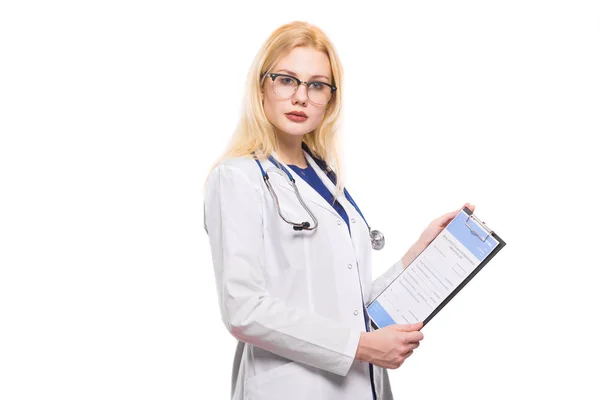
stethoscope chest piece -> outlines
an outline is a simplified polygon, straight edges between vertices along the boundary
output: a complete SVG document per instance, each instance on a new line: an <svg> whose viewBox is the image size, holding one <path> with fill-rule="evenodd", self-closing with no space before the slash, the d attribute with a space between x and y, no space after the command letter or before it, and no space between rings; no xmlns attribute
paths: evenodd
<svg viewBox="0 0 600 400"><path fill-rule="evenodd" d="M370 230L370 236L373 250L380 250L384 247L385 243L385 239L383 235L380 231L376 230Z"/></svg>

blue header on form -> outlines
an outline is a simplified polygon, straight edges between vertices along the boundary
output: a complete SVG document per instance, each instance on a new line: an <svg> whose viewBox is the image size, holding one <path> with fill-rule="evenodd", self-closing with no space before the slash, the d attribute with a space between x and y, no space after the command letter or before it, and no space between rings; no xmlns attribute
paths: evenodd
<svg viewBox="0 0 600 400"><path fill-rule="evenodd" d="M396 323L390 315L386 311L376 299L368 308L368 312L372 320L374 320L378 327L382 328Z"/></svg>
<svg viewBox="0 0 600 400"><path fill-rule="evenodd" d="M447 230L480 261L486 258L498 244L498 241L484 229L480 226L478 222L473 219L468 220L468 227L465 223L470 217L462 210L446 228ZM470 231L469 227L473 229L477 234ZM486 238L485 242L480 239L482 238Z"/></svg>

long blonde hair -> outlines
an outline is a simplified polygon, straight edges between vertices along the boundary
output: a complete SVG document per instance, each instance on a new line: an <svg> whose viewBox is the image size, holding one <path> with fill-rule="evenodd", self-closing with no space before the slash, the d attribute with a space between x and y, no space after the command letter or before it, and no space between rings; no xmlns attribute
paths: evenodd
<svg viewBox="0 0 600 400"><path fill-rule="evenodd" d="M260 95L263 73L270 71L278 61L296 47L306 46L325 53L329 57L333 79L332 84L337 87L327 107L322 123L310 133L304 135L303 140L315 156L324 160L337 173L336 196L342 192L343 188L338 139L338 132L341 119L343 67L329 38L317 27L306 22L294 21L275 30L258 51L248 73L246 82L242 115L225 151L213 165L211 170L222 161L232 158L251 155L254 150L258 158L262 160L269 157L277 148L277 137L273 126L266 117Z"/></svg>

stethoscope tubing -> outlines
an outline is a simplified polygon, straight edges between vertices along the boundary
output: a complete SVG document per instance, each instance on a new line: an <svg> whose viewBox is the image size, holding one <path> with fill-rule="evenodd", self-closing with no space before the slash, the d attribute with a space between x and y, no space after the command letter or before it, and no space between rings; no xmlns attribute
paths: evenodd
<svg viewBox="0 0 600 400"><path fill-rule="evenodd" d="M300 203L306 211L310 216L314 223L314 226L306 226L304 222L300 224L290 221L285 218L281 212L280 204L277 196L272 186L269 181L266 171L263 176L268 189L275 200L277 207L278 213L283 220L289 224L293 225L296 230L300 230L302 229L311 231L318 227L318 219L314 215L310 209L305 203L302 198L298 190L294 179L292 178L291 182L296 196ZM269 171L277 173L283 175L283 172L277 168L269 169Z"/></svg>
<svg viewBox="0 0 600 400"><path fill-rule="evenodd" d="M317 219L303 200L297 188L295 180L291 174L283 164L279 163L271 154L267 159L277 168L269 168L268 171L274 171L279 174L286 174L293 188L297 198L303 207L310 216L314 223L312 227L309 222L298 223L292 222L285 218L281 212L280 206L278 198L269 181L269 176L256 156L254 152L252 152L253 157L260 169L265 183L269 191L275 200L279 216L287 223L293 226L293 230L315 230L319 224ZM367 226L371 240L373 249L379 250L383 248L385 241L383 234L380 231L372 230L366 219L358 206L351 196L346 188L344 188L344 194L347 199L357 211ZM315 157L310 150L304 141L301 146L311 157L332 182L335 186L337 183L337 177L334 171L327 165L325 161Z"/></svg>

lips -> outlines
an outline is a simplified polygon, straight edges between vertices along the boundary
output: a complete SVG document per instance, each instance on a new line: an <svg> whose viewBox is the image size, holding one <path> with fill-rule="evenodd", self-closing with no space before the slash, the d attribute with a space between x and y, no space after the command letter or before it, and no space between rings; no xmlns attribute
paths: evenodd
<svg viewBox="0 0 600 400"><path fill-rule="evenodd" d="M289 114L285 114L288 119L292 121L297 123L301 123L307 120L307 117L291 113L287 113Z"/></svg>
<svg viewBox="0 0 600 400"><path fill-rule="evenodd" d="M293 111L285 114L288 115L292 115L307 118L306 114L303 112Z"/></svg>
<svg viewBox="0 0 600 400"><path fill-rule="evenodd" d="M285 114L288 119L294 122L298 122L298 123L306 121L308 117L307 117L305 113L301 111L293 111Z"/></svg>

